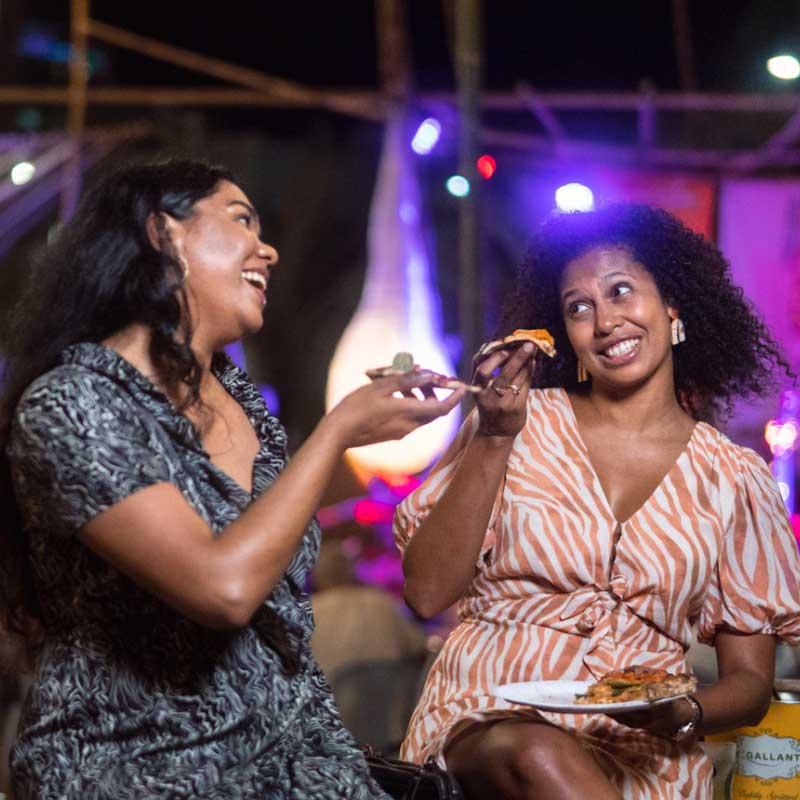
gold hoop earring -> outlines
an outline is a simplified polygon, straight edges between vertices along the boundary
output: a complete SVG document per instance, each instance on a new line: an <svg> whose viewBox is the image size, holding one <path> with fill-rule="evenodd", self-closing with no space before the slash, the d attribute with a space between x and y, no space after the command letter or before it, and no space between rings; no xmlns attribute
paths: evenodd
<svg viewBox="0 0 800 800"><path fill-rule="evenodd" d="M579 359L577 365L577 381L580 383L588 381L588 373L585 367Z"/></svg>
<svg viewBox="0 0 800 800"><path fill-rule="evenodd" d="M187 261L183 255L178 256L178 260L180 264L184 282L188 279L190 272L189 266Z"/></svg>
<svg viewBox="0 0 800 800"><path fill-rule="evenodd" d="M674 346L686 341L685 327L683 322L678 316L671 321L671 344Z"/></svg>

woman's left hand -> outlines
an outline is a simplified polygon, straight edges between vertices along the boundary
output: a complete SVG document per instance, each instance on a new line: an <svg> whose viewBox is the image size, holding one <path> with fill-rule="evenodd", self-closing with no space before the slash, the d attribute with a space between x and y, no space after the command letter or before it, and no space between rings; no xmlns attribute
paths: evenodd
<svg viewBox="0 0 800 800"><path fill-rule="evenodd" d="M692 705L683 698L679 698L669 703L662 703L645 709L607 715L617 722L628 727L645 730L655 735L663 738L672 739L679 729L693 718L694 714Z"/></svg>

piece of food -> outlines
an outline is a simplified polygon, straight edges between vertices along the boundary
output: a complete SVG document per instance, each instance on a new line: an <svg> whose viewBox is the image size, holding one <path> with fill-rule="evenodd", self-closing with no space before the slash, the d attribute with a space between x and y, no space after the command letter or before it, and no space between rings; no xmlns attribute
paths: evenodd
<svg viewBox="0 0 800 800"><path fill-rule="evenodd" d="M414 362L413 356L409 353L405 352L398 352L394 357L391 366L367 369L365 374L372 379L394 375L398 375L407 373L418 367Z"/></svg>
<svg viewBox="0 0 800 800"><path fill-rule="evenodd" d="M546 329L517 329L511 334L501 339L491 341L482 345L478 351L474 360L476 364L482 361L492 353L499 349L518 346L527 341L532 342L547 355L552 358L556 353L553 338Z"/></svg>
<svg viewBox="0 0 800 800"><path fill-rule="evenodd" d="M585 694L576 695L576 704L604 704L637 701L652 701L689 694L696 690L698 683L696 678L687 674L672 674L663 669L652 669L638 666L634 666L627 669L609 672L598 681L589 686Z"/></svg>
<svg viewBox="0 0 800 800"><path fill-rule="evenodd" d="M390 366L368 369L364 373L372 380L384 377L404 374L421 368L415 363L411 353L399 352L395 356ZM454 377L445 376L438 373L432 373L431 384L437 388L453 389L465 388L468 392L477 393L482 392L482 387L465 383Z"/></svg>

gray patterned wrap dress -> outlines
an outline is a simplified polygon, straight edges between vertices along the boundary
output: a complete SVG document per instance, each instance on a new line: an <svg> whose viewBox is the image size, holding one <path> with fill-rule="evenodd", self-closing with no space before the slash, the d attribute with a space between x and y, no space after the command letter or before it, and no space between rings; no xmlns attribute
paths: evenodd
<svg viewBox="0 0 800 800"><path fill-rule="evenodd" d="M278 420L269 414L255 385L223 354L214 356L213 371L247 414L262 444L254 464L252 496L211 462L193 426L147 378L112 350L99 344L83 343L65 349L59 365L29 386L16 411L8 450L16 496L29 538L32 563L49 640L29 692L11 759L17 800L177 798L331 800L386 797L370 779L364 759L340 721L327 683L307 645L313 626L310 602L302 587L319 551L320 530L312 521L286 573L246 628L216 631L193 622L142 589L82 544L75 532L91 518L141 488L169 480L217 535L269 487L286 463L286 435Z"/></svg>

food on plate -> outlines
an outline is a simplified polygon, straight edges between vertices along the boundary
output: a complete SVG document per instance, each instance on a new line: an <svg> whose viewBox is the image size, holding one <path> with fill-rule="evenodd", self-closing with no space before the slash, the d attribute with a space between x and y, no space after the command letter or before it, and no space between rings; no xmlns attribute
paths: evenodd
<svg viewBox="0 0 800 800"><path fill-rule="evenodd" d="M556 355L554 340L550 333L544 329L517 329L511 334L501 339L491 341L482 345L475 356L474 360L476 364L482 361L492 353L499 349L518 346L525 342L529 341L533 343L547 355L551 357Z"/></svg>
<svg viewBox="0 0 800 800"><path fill-rule="evenodd" d="M653 669L637 666L607 673L599 680L589 686L585 694L576 695L576 704L604 704L637 701L651 701L690 694L696 690L698 683L696 678L687 674L672 674L663 669Z"/></svg>
<svg viewBox="0 0 800 800"><path fill-rule="evenodd" d="M399 352L395 356L390 366L367 369L364 373L372 380L384 377L404 374L421 368L415 363L412 354L405 352ZM482 387L465 383L454 377L450 377L432 372L431 383L435 388L454 389L464 388L468 391L474 393L482 392Z"/></svg>

